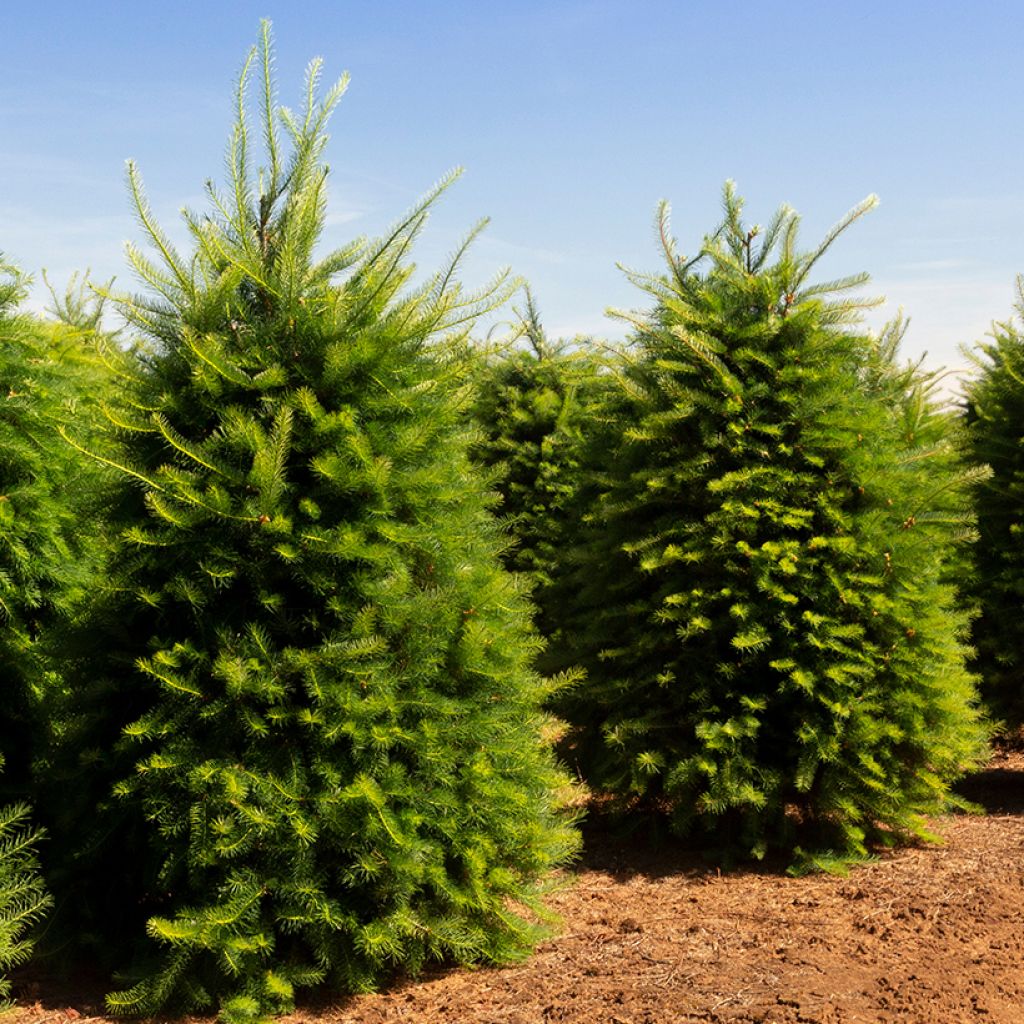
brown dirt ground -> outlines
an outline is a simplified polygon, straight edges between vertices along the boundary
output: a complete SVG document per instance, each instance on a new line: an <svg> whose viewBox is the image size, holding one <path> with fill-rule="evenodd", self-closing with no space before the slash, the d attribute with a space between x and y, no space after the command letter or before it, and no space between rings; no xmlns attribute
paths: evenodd
<svg viewBox="0 0 1024 1024"><path fill-rule="evenodd" d="M1024 1023L1024 752L998 752L988 769L967 781L964 792L987 809L985 817L954 816L937 823L946 845L901 850L854 870L849 877L792 877L767 869L721 875L677 848L647 849L643 844L596 835L571 885L550 900L565 922L560 936L543 944L524 964L504 969L439 970L381 993L303 1009L286 1020L296 1024L442 1024L697 1024L897 1024ZM96 998L69 1000L60 987L29 984L5 1024L100 1024Z"/></svg>

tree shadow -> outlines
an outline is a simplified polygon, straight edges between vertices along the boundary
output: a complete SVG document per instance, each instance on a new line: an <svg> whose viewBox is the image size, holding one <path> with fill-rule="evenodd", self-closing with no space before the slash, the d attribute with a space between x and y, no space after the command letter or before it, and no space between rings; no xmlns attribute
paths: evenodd
<svg viewBox="0 0 1024 1024"><path fill-rule="evenodd" d="M637 876L650 878L685 877L700 879L722 874L733 876L790 876L794 860L791 852L779 849L771 852L762 860L722 858L720 850L710 847L708 836L682 839L671 833L664 809L640 806L616 809L610 801L597 797L592 802L582 825L583 848L574 870L606 872L619 882ZM954 793L976 805L987 815L1012 816L1024 815L1024 744L997 747L990 762L982 769L967 776L954 786ZM918 845L912 842L905 845L887 846L879 845L870 851L872 858L887 858L899 855L901 849ZM857 862L850 862L850 869L855 870Z"/></svg>
<svg viewBox="0 0 1024 1024"><path fill-rule="evenodd" d="M681 877L701 880L726 874L738 876L786 876L793 860L785 851L772 852L761 860L731 858L708 845L707 836L684 840L670 831L667 817L657 814L649 815L641 811L617 813L593 808L582 824L583 845L579 859L572 867L576 872L593 871L607 873L620 882L635 877L654 879Z"/></svg>
<svg viewBox="0 0 1024 1024"><path fill-rule="evenodd" d="M18 1019L44 1020L52 1024L75 1021L81 1018L93 1019L106 1017L105 994L114 987L109 978L102 971L79 965L72 968L49 969L35 961L11 972L12 994L16 1005L11 1015L17 1014Z"/></svg>
<svg viewBox="0 0 1024 1024"><path fill-rule="evenodd" d="M1013 816L1024 815L1024 752L1013 749L997 750L992 761L983 769L964 778L956 787L956 793L982 808L988 815Z"/></svg>

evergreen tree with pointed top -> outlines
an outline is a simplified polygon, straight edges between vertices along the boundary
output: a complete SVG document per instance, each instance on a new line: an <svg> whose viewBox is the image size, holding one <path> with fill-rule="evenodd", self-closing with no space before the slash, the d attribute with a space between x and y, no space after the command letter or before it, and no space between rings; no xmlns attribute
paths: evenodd
<svg viewBox="0 0 1024 1024"><path fill-rule="evenodd" d="M619 444L593 484L596 496L588 527L558 585L566 608L566 658L586 667L588 684L569 695L566 712L577 724L574 753L593 785L669 808L676 831L700 835L724 857L763 856L770 848L796 850L796 864L830 867L864 855L871 844L929 835L924 817L949 805L951 781L976 762L985 744L972 677L964 668L966 620L945 577L954 540L968 522L965 472L959 467L950 418L932 399L933 379L916 367L898 366L899 323L875 338L859 322L860 303L844 295L865 276L817 284L810 277L818 259L841 232L874 203L862 203L810 254L797 248L797 216L783 207L765 230L742 223L740 199L727 186L724 222L690 261L678 256L664 205L657 221L667 266L661 274L629 276L654 302L650 311L624 315L634 330L631 358L621 376L627 413Z"/></svg>
<svg viewBox="0 0 1024 1024"><path fill-rule="evenodd" d="M977 535L973 545L970 581L965 588L968 598L977 602L981 610L973 625L973 642L977 653L972 667L981 674L981 694L1004 728L1012 730L1024 725L1024 659L1018 631L1024 599L1024 456L1020 426L1024 412L1024 332L1020 326L1024 311L1024 277L1018 278L1016 316L993 325L991 341L980 344L974 354L977 373L967 381L965 415L969 459L976 467L990 471L975 484L974 501L977 512Z"/></svg>
<svg viewBox="0 0 1024 1024"><path fill-rule="evenodd" d="M5 677L3 708L0 712L0 755L7 761L2 790L20 801L30 795L33 759L40 756L49 710L40 706L54 682L49 657L43 652L53 631L94 583L101 555L97 528L82 529L87 497L96 481L94 465L67 447L58 436L60 426L77 417L87 430L92 412L105 390L106 378L84 331L66 324L48 322L19 310L30 282L20 271L0 258L0 651Z"/></svg>
<svg viewBox="0 0 1024 1024"><path fill-rule="evenodd" d="M240 1022L291 1006L296 988L322 984L334 991L366 991L399 968L416 971L429 961L502 962L524 955L547 920L539 895L546 875L573 855L578 841L564 805L571 788L549 749L554 725L540 708L553 686L531 670L537 645L525 596L497 559L504 540L488 509L488 493L468 462L467 393L453 352L479 314L505 298L505 279L467 295L455 280L463 245L443 271L413 288L407 255L446 179L384 238L315 258L326 206L325 128L345 81L317 98L318 61L308 72L305 108L294 113L276 106L268 25L242 73L225 192L209 185L210 213L185 215L195 250L182 256L154 221L133 166L128 176L139 219L158 259L131 248L130 261L149 289L120 306L150 346L120 364L128 389L105 446L79 446L123 476L123 547L86 628L101 641L78 666L81 680L123 725L123 738L106 751L80 733L95 777L116 777L116 799L105 801L103 820L138 856L120 861L122 898L142 906L149 936L124 988L108 996L110 1009L128 1014L219 1006L224 1019ZM245 90L255 67L265 167L255 173ZM99 857L79 875L102 889L111 861Z"/></svg>
<svg viewBox="0 0 1024 1024"><path fill-rule="evenodd" d="M540 632L549 640L557 631L557 610L547 606L547 595L554 568L578 526L578 490L583 477L582 457L586 438L602 414L602 403L612 383L605 362L585 339L551 341L546 332L531 292L527 288L525 308L517 313L520 323L513 343L473 352L473 383L476 395L470 411L483 436L473 449L473 460L495 474L495 489L501 500L495 511L510 525L512 541L504 560L508 568L530 579Z"/></svg>
<svg viewBox="0 0 1024 1024"><path fill-rule="evenodd" d="M31 928L51 905L41 874L36 851L42 836L35 807L30 809L49 767L50 734L60 728L58 707L63 683L55 655L59 639L97 579L103 556L102 528L87 520L92 494L98 483L95 466L64 444L57 431L68 422L76 419L87 436L97 405L107 390L107 378L92 345L91 327L66 321L51 322L21 310L30 279L0 257L0 659L3 665L3 702L0 708L0 865L0 1002L11 994L5 971L26 961L33 948ZM80 313L90 305L84 301L78 306Z"/></svg>
<svg viewBox="0 0 1024 1024"><path fill-rule="evenodd" d="M5 779L19 801L0 807L0 1006L6 1006L12 989L5 972L26 960L32 948L26 933L49 905L34 853L40 832L30 824L30 809L22 801L30 788L31 765L38 728L35 712L36 694L44 672L35 650L35 636L41 617L59 601L67 580L62 563L68 555L66 508L55 498L50 425L47 418L59 405L59 381L41 324L18 309L27 289L27 278L0 257L0 425L0 617L0 649L4 664L3 708L0 712L0 770L11 755L18 769L12 785Z"/></svg>

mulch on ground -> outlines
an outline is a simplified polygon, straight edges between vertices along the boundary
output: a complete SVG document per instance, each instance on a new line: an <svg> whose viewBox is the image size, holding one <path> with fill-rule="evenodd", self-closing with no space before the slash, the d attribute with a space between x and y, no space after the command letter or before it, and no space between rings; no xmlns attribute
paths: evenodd
<svg viewBox="0 0 1024 1024"><path fill-rule="evenodd" d="M500 969L438 971L394 986L386 992L304 1008L286 1020L298 1024L379 1024L402 1021L412 1024L697 1024L959 1024L973 1021L1024 1024L1024 752L998 752L987 770L966 781L963 791L987 810L986 816L951 816L936 823L945 845L900 850L854 870L848 877L818 876L795 878L768 869L722 874L670 845L654 851L641 843L591 834L587 853L570 886L552 896L551 904L563 918L562 932L521 965ZM61 1024L102 1020L92 999L72 1001L54 986L25 990L9 1024Z"/></svg>

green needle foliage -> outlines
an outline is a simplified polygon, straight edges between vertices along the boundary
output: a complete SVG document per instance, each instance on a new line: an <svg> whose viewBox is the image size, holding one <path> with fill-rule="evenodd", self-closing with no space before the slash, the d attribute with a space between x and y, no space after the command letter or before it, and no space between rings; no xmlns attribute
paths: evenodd
<svg viewBox="0 0 1024 1024"><path fill-rule="evenodd" d="M593 784L667 806L679 833L706 833L724 856L761 856L771 848L797 849L797 864L831 866L865 855L871 842L928 836L923 816L947 806L951 781L979 757L985 740L962 642L967 624L944 577L955 539L968 525L965 474L958 466L950 419L931 398L932 378L896 363L899 323L876 338L861 326L858 302L842 295L865 281L864 275L815 285L808 275L840 231L874 204L861 204L810 254L796 249L797 216L784 207L765 230L743 226L740 201L729 184L725 193L725 221L692 261L677 255L664 206L657 222L668 267L659 275L629 274L655 302L650 313L622 314L633 327L635 351L620 380L630 407L628 426L601 479L587 537L560 585L566 607L568 655L587 669L590 682L573 695L568 709L579 727L575 753Z"/></svg>
<svg viewBox="0 0 1024 1024"><path fill-rule="evenodd" d="M1014 728L1024 724L1024 667L1020 639L1021 610L1024 605L1024 453L1021 424L1024 420L1024 339L1018 319L995 324L991 342L980 345L976 360L978 373L966 386L967 407L968 451L974 465L989 468L992 475L978 481L974 497L977 514L977 538L973 548L973 576L966 592L980 604L980 614L974 623L973 638L977 656L974 667L981 673L983 698L1007 727ZM1018 316L1024 316L1024 279L1018 279Z"/></svg>
<svg viewBox="0 0 1024 1024"><path fill-rule="evenodd" d="M34 851L43 833L30 823L26 798L36 791L35 776L47 762L47 737L52 727L61 681L50 657L55 637L94 583L102 551L96 526L85 521L88 497L96 480L95 468L60 440L58 427L76 417L87 433L91 411L103 393L106 379L89 343L89 332L80 326L47 322L19 311L29 280L0 258L0 659L3 665L3 703L0 712L0 767L7 767L3 779L4 805L0 811L0 1003L11 994L6 972L25 961L33 948L28 932L50 905Z"/></svg>
<svg viewBox="0 0 1024 1024"><path fill-rule="evenodd" d="M557 627L557 609L548 608L547 597L553 571L578 525L578 494L583 475L584 438L601 413L601 403L611 385L611 375L602 371L602 361L582 343L553 342L547 337L531 294L527 290L519 337L525 337L528 346L505 346L478 354L475 359L473 417L483 436L472 452L477 463L495 472L495 489L502 499L498 511L510 526L514 542L504 557L507 567L530 578L538 611L537 621L542 634L551 638Z"/></svg>
<svg viewBox="0 0 1024 1024"><path fill-rule="evenodd" d="M29 823L29 808L22 803L0 808L0 1009L8 1008L11 991L10 981L5 977L6 971L24 962L31 954L32 944L26 933L42 916L52 902L45 890L34 850L42 834Z"/></svg>
<svg viewBox="0 0 1024 1024"><path fill-rule="evenodd" d="M0 658L4 667L4 701L0 716L0 755L7 760L5 789L22 800L29 791L32 760L38 755L49 709L38 705L54 682L41 652L54 626L62 621L93 584L100 554L98 531L92 524L83 530L87 497L97 476L93 464L65 445L58 434L59 426L76 417L86 424L105 386L105 377L84 330L67 324L51 323L18 311L30 282L12 266L0 260Z"/></svg>
<svg viewBox="0 0 1024 1024"><path fill-rule="evenodd" d="M346 83L317 98L318 61L309 68L304 110L293 114L275 102L268 26L241 77L225 192L209 184L210 214L184 213L195 251L181 255L151 216L133 166L128 177L138 216L158 259L131 248L131 262L150 290L122 304L124 315L148 339L149 351L121 361L127 412L111 418L109 444L91 453L124 479L123 548L88 628L102 639L82 709L102 707L126 726L121 741L89 746L94 776L123 772L103 822L133 855L92 865L92 886L143 906L153 960L108 1001L112 1011L132 1014L218 1005L225 1020L244 1021L291 1006L296 989L321 983L336 991L368 990L399 968L416 971L427 961L499 962L523 956L544 926L541 881L574 854L578 839L564 805L572 790L550 751L552 723L540 709L552 686L530 668L538 645L524 593L498 562L504 539L487 509L488 493L468 462L469 430L456 352L477 316L507 297L505 277L476 294L464 294L455 277L463 245L443 271L410 290L407 255L446 179L382 240L354 244L316 260L326 205L325 125ZM255 67L265 165L255 173L245 89ZM132 916L124 906L107 909L110 920Z"/></svg>

